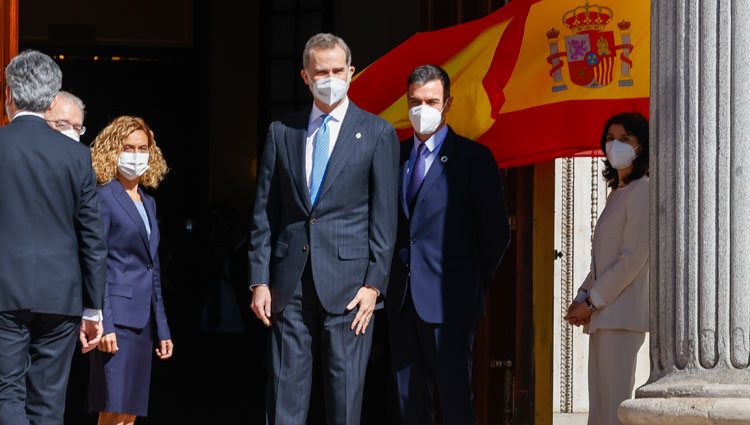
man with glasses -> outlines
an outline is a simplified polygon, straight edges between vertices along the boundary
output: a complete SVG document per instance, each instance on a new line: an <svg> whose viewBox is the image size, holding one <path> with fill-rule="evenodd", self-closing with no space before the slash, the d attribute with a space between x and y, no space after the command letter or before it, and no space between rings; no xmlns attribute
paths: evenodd
<svg viewBox="0 0 750 425"><path fill-rule="evenodd" d="M80 141L80 136L85 134L86 128L83 124L85 106L81 99L69 92L61 91L56 96L56 100L44 115L47 122L51 127L76 141Z"/></svg>

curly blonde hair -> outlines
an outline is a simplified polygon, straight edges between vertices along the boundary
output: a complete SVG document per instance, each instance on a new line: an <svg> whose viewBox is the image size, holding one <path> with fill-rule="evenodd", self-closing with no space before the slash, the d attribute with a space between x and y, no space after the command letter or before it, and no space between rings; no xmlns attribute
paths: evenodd
<svg viewBox="0 0 750 425"><path fill-rule="evenodd" d="M163 179L169 170L160 149L157 145L152 131L142 118L130 116L120 116L112 121L98 134L91 146L93 167L99 184L105 184L117 178L117 167L119 155L123 152L123 144L126 138L136 131L141 130L148 136L149 168L140 178L139 183L147 187L156 188Z"/></svg>

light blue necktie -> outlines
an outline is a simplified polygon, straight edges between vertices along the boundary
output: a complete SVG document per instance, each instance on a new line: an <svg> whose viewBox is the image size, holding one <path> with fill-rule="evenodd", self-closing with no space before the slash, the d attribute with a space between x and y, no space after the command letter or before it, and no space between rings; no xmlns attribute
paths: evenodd
<svg viewBox="0 0 750 425"><path fill-rule="evenodd" d="M331 120L331 115L322 115L323 121L317 132L314 143L313 152L313 158L310 182L310 187L309 192L312 206L316 204L320 188L324 179L329 159L329 129L327 123Z"/></svg>

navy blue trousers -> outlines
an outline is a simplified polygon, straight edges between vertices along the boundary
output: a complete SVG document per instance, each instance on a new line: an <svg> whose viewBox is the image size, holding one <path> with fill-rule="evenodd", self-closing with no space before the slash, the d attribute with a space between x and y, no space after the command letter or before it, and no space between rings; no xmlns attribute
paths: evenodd
<svg viewBox="0 0 750 425"><path fill-rule="evenodd" d="M374 321L370 322L367 332L356 337L350 326L356 315L356 308L347 314L332 314L325 311L317 295L308 264L292 300L281 312L272 316L271 351L272 373L269 382L267 417L267 425L306 425L314 367L321 367L324 394L326 423L330 425L360 425L361 409L366 370L371 347Z"/></svg>
<svg viewBox="0 0 750 425"><path fill-rule="evenodd" d="M475 322L468 323L435 325L424 322L415 311L411 295L411 291L407 291L404 306L395 321L391 322L389 328L391 357L398 390L400 412L404 425L431 425L435 423L434 391L436 389L444 425L476 425L476 418L473 406L473 397L471 381L473 340L475 332Z"/></svg>
<svg viewBox="0 0 750 425"><path fill-rule="evenodd" d="M66 393L71 361L77 338L80 321L80 317L52 314L34 313L28 310L0 312L0 425L61 425L63 421Z"/></svg>

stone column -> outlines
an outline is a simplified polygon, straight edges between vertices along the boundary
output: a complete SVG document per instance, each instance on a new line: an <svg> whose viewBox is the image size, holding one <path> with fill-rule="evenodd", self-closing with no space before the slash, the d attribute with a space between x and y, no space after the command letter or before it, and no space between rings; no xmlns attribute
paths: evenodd
<svg viewBox="0 0 750 425"><path fill-rule="evenodd" d="M750 0L660 0L652 2L651 43L651 222L650 284L651 373L648 383L636 391L636 399L621 404L619 415L624 424L750 424L750 219L750 27Z"/></svg>

